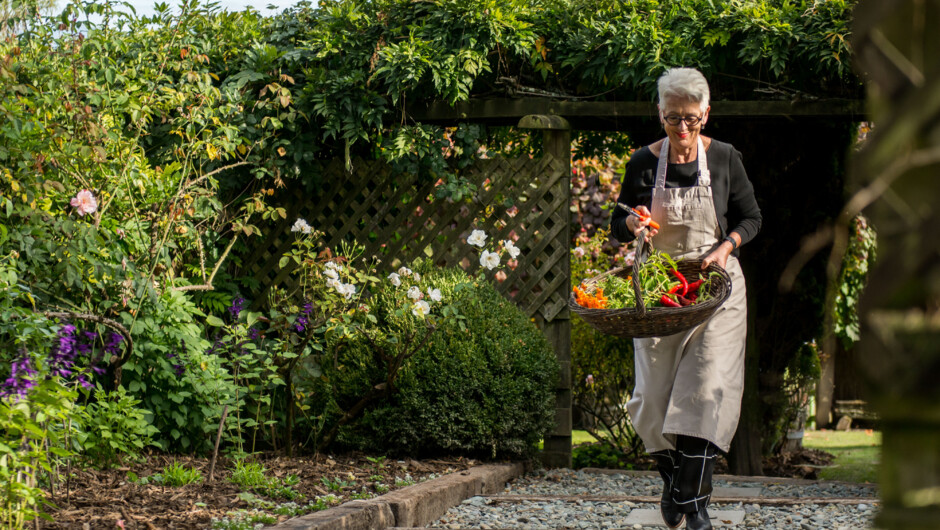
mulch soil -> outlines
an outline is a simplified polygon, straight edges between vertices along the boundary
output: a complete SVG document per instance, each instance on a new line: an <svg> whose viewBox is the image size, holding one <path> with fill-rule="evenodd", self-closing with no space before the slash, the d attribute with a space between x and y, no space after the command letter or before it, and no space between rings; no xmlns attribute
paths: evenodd
<svg viewBox="0 0 940 530"><path fill-rule="evenodd" d="M151 455L144 462L110 470L72 469L73 476L67 488L65 483L57 484L51 500L55 506L46 510L54 521L41 521L38 527L46 529L198 529L210 528L213 518L222 519L229 512L251 506L240 495L243 491L229 480L233 463L220 458L216 465L213 482L208 481L210 463L208 458ZM260 462L267 470L266 476L282 478L295 474L300 482L292 488L306 497L295 501L302 505L318 497L333 493L345 501L362 492L362 487L377 496L376 484L381 483L394 490L404 486L395 486L396 478L405 480L407 474L416 483L433 474L440 475L464 470L479 463L470 459L460 458L384 460L384 468L367 459L368 454L352 454L262 458ZM204 478L201 482L180 487L170 487L157 484L141 484L128 477L150 477L174 462L198 469ZM323 478L335 484L341 481L346 484L339 492L329 489ZM270 499L277 504L285 501Z"/></svg>

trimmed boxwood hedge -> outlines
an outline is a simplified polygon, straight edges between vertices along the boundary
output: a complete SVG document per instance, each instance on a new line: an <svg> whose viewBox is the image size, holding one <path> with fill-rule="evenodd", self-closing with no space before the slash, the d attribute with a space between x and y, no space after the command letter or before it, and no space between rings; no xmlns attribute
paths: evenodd
<svg viewBox="0 0 940 530"><path fill-rule="evenodd" d="M549 343L539 329L513 304L500 295L489 282L471 280L461 269L424 268L421 274L443 293L445 300L457 308L463 318L443 318L426 345L403 368L398 380L398 392L371 407L360 418L343 429L337 441L344 447L393 454L436 454L455 453L485 457L522 456L532 452L540 439L554 427L555 389L558 376L558 363ZM361 391L381 380L381 373L370 368L374 366L372 351L364 344L353 344L343 355L362 362L345 362L346 366L359 366L330 376L346 380L335 385L344 392L334 397L338 403L354 402L357 396L343 394L357 387Z"/></svg>

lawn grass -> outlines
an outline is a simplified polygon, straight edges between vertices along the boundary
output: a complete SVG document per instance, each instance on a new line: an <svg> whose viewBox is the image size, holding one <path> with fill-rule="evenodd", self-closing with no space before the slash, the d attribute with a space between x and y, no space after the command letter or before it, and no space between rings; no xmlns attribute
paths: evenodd
<svg viewBox="0 0 940 530"><path fill-rule="evenodd" d="M821 430L820 431L805 431L803 442L804 447L826 451L835 456L832 466L820 470L819 478L826 480L839 480L858 483L877 482L878 466L880 461L881 439L881 432L869 430L835 431Z"/></svg>

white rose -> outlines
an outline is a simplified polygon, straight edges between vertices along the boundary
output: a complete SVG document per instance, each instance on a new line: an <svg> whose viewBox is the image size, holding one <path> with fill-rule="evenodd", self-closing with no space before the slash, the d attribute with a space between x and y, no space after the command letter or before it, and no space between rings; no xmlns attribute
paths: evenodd
<svg viewBox="0 0 940 530"><path fill-rule="evenodd" d="M488 269L491 270L500 265L500 257L498 253L494 253L484 250L480 258L480 265Z"/></svg>
<svg viewBox="0 0 940 530"><path fill-rule="evenodd" d="M511 259L516 259L522 251L514 245L514 243L510 240L503 241L503 245L509 254Z"/></svg>
<svg viewBox="0 0 940 530"><path fill-rule="evenodd" d="M420 281L421 277L422 276L418 273L417 272L413 273L413 279L416 281Z"/></svg>
<svg viewBox="0 0 940 530"><path fill-rule="evenodd" d="M388 278L390 282L393 286L398 287L401 285L401 281L400 276L398 273L392 272L394 273L389 274Z"/></svg>
<svg viewBox="0 0 940 530"><path fill-rule="evenodd" d="M403 267L399 268L398 273L401 276L409 276L413 273L412 272L409 268L403 266Z"/></svg>
<svg viewBox="0 0 940 530"><path fill-rule="evenodd" d="M574 253L575 257L580 258L584 256L585 255L585 251L580 245L573 250L573 255Z"/></svg>
<svg viewBox="0 0 940 530"><path fill-rule="evenodd" d="M487 236L484 231L480 230L473 230L467 240L468 244L480 247L482 248L484 246Z"/></svg>
<svg viewBox="0 0 940 530"><path fill-rule="evenodd" d="M338 279L338 273L335 269L331 268L328 268L324 270L324 275L331 279Z"/></svg>
<svg viewBox="0 0 940 530"><path fill-rule="evenodd" d="M333 289L339 292L341 292L342 286L342 282L337 279L331 279L333 278L329 279L328 279L326 283L328 287Z"/></svg>
<svg viewBox="0 0 940 530"><path fill-rule="evenodd" d="M416 316L424 318L429 312L430 308L429 304L425 301L421 300L412 305L412 313Z"/></svg>
<svg viewBox="0 0 940 530"><path fill-rule="evenodd" d="M291 232L301 232L305 234L311 234L312 230L311 226L302 218L298 218L292 226Z"/></svg>
<svg viewBox="0 0 940 530"><path fill-rule="evenodd" d="M413 300L419 300L423 296L420 290L417 286L413 286L408 289L407 296Z"/></svg>
<svg viewBox="0 0 940 530"><path fill-rule="evenodd" d="M442 298L441 291L438 289L434 289L428 288L427 291L428 296L432 301L436 302L440 302Z"/></svg>
<svg viewBox="0 0 940 530"><path fill-rule="evenodd" d="M339 292L344 295L347 300L352 298L355 294L356 290L356 286L353 284L344 284Z"/></svg>

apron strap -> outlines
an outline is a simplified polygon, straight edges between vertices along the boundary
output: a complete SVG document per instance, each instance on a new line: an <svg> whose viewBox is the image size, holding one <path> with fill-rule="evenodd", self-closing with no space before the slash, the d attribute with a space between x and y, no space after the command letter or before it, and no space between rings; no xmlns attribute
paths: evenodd
<svg viewBox="0 0 940 530"><path fill-rule="evenodd" d="M701 137L700 135L697 140L698 181L698 186L710 187L710 172L707 166L707 157ZM669 153L669 140L667 136L663 141L657 166L655 184L655 188L659 189L663 189L665 185L667 165Z"/></svg>
<svg viewBox="0 0 940 530"><path fill-rule="evenodd" d="M710 172L707 166L707 158L701 135L699 135L697 139L697 149L698 171L698 186L710 187Z"/></svg>

